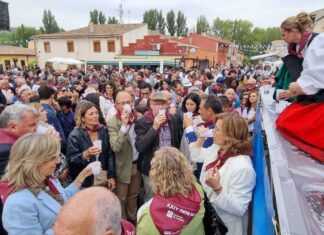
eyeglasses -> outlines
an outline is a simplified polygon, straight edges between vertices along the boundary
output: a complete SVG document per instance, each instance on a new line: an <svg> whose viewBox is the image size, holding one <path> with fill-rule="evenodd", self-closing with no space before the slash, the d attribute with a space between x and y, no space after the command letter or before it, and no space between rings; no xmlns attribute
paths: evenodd
<svg viewBox="0 0 324 235"><path fill-rule="evenodd" d="M132 103L132 101L127 101L123 102L119 102L116 104L121 105L122 105L122 106L126 104L131 105Z"/></svg>

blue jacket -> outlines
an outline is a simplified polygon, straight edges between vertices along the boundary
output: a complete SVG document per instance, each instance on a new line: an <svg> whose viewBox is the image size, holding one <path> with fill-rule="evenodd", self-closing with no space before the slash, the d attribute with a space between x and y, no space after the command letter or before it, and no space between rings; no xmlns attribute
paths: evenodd
<svg viewBox="0 0 324 235"><path fill-rule="evenodd" d="M7 199L4 206L2 218L4 227L9 235L28 235L32 234L36 235L47 234L54 234L52 228L61 207L59 203L44 191L41 191L36 197L32 192L27 189L23 189L10 195ZM68 200L72 196L79 191L73 184L64 189L56 178L53 182L63 198L64 202Z"/></svg>
<svg viewBox="0 0 324 235"><path fill-rule="evenodd" d="M60 123L66 138L67 140L68 138L70 133L71 133L75 126L76 125L75 120L75 113L70 110L68 113L63 113L61 110L56 112L56 116Z"/></svg>
<svg viewBox="0 0 324 235"><path fill-rule="evenodd" d="M63 129L57 117L56 116L54 111L52 107L48 104L42 104L42 105L45 110L47 114L47 120L49 124L53 125L56 130L57 131L59 132L61 140L65 145L67 142Z"/></svg>
<svg viewBox="0 0 324 235"><path fill-rule="evenodd" d="M197 141L197 137L195 133L192 128L190 130L189 126L187 130L186 128L186 137L189 144L190 144ZM207 148L211 146L213 143L213 137L210 137L206 138L206 139L203 144L203 148ZM212 124L208 126L208 129L213 129L215 128L215 124Z"/></svg>

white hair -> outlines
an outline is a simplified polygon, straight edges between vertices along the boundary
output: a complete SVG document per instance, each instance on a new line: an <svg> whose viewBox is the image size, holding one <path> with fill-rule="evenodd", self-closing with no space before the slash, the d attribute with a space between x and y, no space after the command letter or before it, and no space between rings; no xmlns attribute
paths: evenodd
<svg viewBox="0 0 324 235"><path fill-rule="evenodd" d="M6 129L7 128L10 121L17 122L22 122L24 118L24 116L26 112L30 112L34 114L35 116L39 116L39 113L33 108L29 106L22 104L12 104L14 105L7 106L0 115L0 128Z"/></svg>

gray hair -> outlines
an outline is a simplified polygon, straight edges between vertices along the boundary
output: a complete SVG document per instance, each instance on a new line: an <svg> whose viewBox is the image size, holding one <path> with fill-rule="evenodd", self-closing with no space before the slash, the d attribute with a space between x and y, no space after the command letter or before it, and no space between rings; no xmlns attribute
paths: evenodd
<svg viewBox="0 0 324 235"><path fill-rule="evenodd" d="M38 117L39 115L38 111L37 111L33 108L23 104L12 104L14 105L7 106L0 115L0 128L4 128L2 129L8 128L8 125L10 121L17 122L22 122L24 118L24 116L26 112L30 112L34 114L34 115Z"/></svg>
<svg viewBox="0 0 324 235"><path fill-rule="evenodd" d="M110 200L104 203L103 204L102 200L98 200L95 206L96 207L95 212L96 210L96 222L95 235L100 235L104 233L107 229L109 229L113 230L115 234L121 234L121 228L120 224L121 216L121 208L120 203L118 199L115 195L112 195L114 199L115 200Z"/></svg>

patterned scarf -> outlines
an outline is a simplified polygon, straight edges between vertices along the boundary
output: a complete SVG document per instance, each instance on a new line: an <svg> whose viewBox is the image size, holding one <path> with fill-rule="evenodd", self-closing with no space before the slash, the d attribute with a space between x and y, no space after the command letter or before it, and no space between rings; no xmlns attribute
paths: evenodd
<svg viewBox="0 0 324 235"><path fill-rule="evenodd" d="M297 45L294 43L289 44L288 47L288 53L291 55L297 56L299 58L303 58L302 51L305 47L308 41L312 34L311 32L307 32L307 31L302 34L300 43L299 44L299 48L297 53L296 48Z"/></svg>

